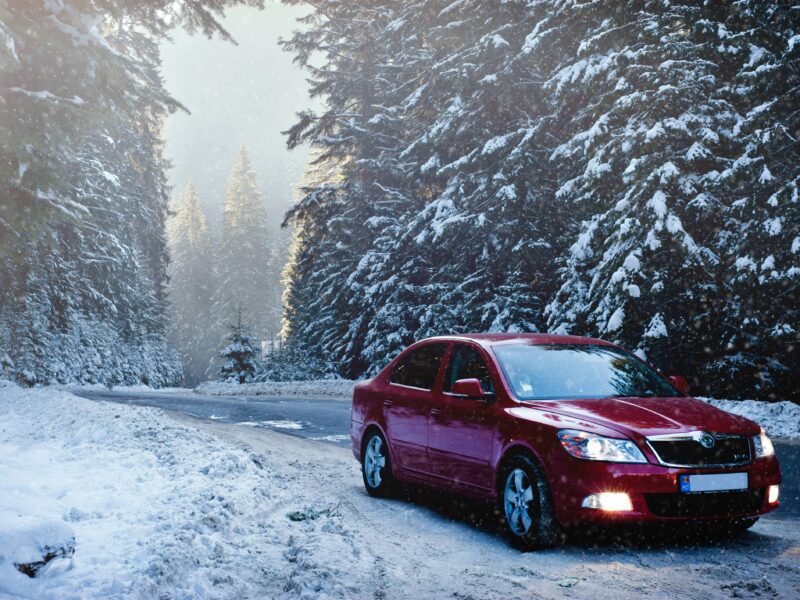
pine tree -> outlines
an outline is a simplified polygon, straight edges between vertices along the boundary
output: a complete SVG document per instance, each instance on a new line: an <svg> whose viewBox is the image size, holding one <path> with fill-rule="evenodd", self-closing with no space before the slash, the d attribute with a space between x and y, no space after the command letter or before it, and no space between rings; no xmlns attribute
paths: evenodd
<svg viewBox="0 0 800 600"><path fill-rule="evenodd" d="M311 73L311 93L325 100L323 112L303 111L289 134L289 146L308 142L315 150L314 177L290 218L297 231L288 277L285 317L289 344L348 377L376 371L405 345L427 335L471 330L528 331L543 329L602 337L621 342L664 368L692 375L710 393L797 397L790 380L798 368L797 288L800 248L798 208L798 12L790 2L695 3L655 0L615 3L522 0L497 3L474 1L331 2L319 2L286 46Z"/></svg>
<svg viewBox="0 0 800 600"><path fill-rule="evenodd" d="M0 355L7 353L17 378L24 382L143 383L158 386L181 381L177 358L165 342L167 257L164 234L167 194L165 167L158 133L163 117L181 106L165 91L159 70L158 44L177 23L192 31L230 37L217 21L225 6L236 4L261 5L260 0L202 0L190 4L161 1L141 2L113 0L106 2L0 2L0 69L4 79L0 100L0 287Z"/></svg>
<svg viewBox="0 0 800 600"><path fill-rule="evenodd" d="M287 292L287 312L289 344L314 339L315 359L337 363L339 372L354 377L366 367L361 351L375 307L362 300L366 287L355 273L379 234L394 223L407 199L399 182L401 175L403 141L397 126L402 123L399 103L416 89L405 68L418 68L414 58L406 54L403 40L410 29L403 27L397 2L385 1L374 3L344 3L327 0L304 20L306 28L284 43L285 48L296 53L296 61L311 72L311 95L326 97L324 112L302 111L297 124L288 131L289 148L308 143L315 155L315 165L326 175L303 188L303 197L288 217L298 230L293 269L294 276ZM327 46L322 69L314 65L314 54L319 45Z"/></svg>
<svg viewBox="0 0 800 600"><path fill-rule="evenodd" d="M280 326L276 308L270 301L274 295L271 288L274 284L274 257L270 244L266 211L247 150L242 147L228 182L220 237L215 247L216 281L212 312L220 340L223 336L226 321L240 304L249 315L254 325L254 334L261 339L268 339L279 331Z"/></svg>
<svg viewBox="0 0 800 600"><path fill-rule="evenodd" d="M155 114L171 112L180 106L165 90L157 74L152 71L147 51L140 55L141 44L118 43L126 37L157 41L168 37L170 28L178 24L189 30L232 40L217 19L228 5L263 6L263 0L200 0L189 3L176 3L169 0L124 0L64 2L5 2L0 3L0 66L4 81L0 96L0 184L3 190L0 206L0 253L9 251L6 243L36 236L46 227L65 219L85 217L87 208L74 200L69 184L72 155L88 131L103 132L106 127L139 120L143 103L147 103Z"/></svg>
<svg viewBox="0 0 800 600"><path fill-rule="evenodd" d="M734 57L735 71L724 90L740 116L733 131L738 143L730 165L719 177L731 200L725 208L724 223L717 238L721 256L719 276L724 290L718 309L720 325L718 343L722 350L709 366L706 377L723 383L720 387L723 394L779 399L796 388L796 376L800 369L800 234L800 50L800 9L792 2L741 1L728 15L720 42L725 54Z"/></svg>
<svg viewBox="0 0 800 600"><path fill-rule="evenodd" d="M545 301L542 266L548 263L553 252L540 230L531 231L534 213L547 210L539 203L545 178L532 166L543 159L534 157L537 92L535 68L519 49L539 16L521 3L507 3L489 10L484 2L352 3L330 7L308 18L311 30L295 36L286 47L297 53L300 64L308 64L314 45L336 39L325 69L312 68L315 93L325 94L327 111L323 116L306 111L290 134L290 146L302 140L318 147L319 164L328 166L328 176L306 190L308 194L293 213L298 227L298 244L290 274L286 310L291 344L310 338L321 356L339 365L341 374L352 376L381 364L410 342L434 333L475 329L537 330L541 325L541 308ZM369 32L351 25L369 21ZM520 103L532 106L529 115L519 110Z"/></svg>
<svg viewBox="0 0 800 600"><path fill-rule="evenodd" d="M433 10L421 26L432 33L425 37L430 51L425 68L415 75L423 81L419 100L403 116L420 124L405 153L407 168L405 184L416 200L416 213L401 221L402 227L389 228L376 242L376 260L370 262L371 299L380 309L369 329L365 356L374 370L410 342L435 334L468 331L538 331L543 325L541 311L554 282L545 275L554 255L543 220L536 217L553 211L547 203L546 155L536 149L541 143L537 124L544 109L538 67L526 54L526 38L543 16L537 6L518 3L492 4L471 2L445 3ZM396 265L403 265L404 279L391 286L381 284L395 279Z"/></svg>
<svg viewBox="0 0 800 600"><path fill-rule="evenodd" d="M250 335L247 326L243 324L241 306L237 311L237 319L236 324L229 325L230 332L227 338L228 343L220 352L220 356L224 361L220 370L220 374L222 381L242 384L251 382L259 369L260 349L257 338Z"/></svg>
<svg viewBox="0 0 800 600"><path fill-rule="evenodd" d="M271 202L266 205L268 247L270 252L270 261L266 286L263 292L263 301L270 315L269 320L270 326L264 339L276 345L281 339L283 327L284 282L284 272L289 262L295 233L294 227L289 223L284 224L285 215L291 208L294 202L288 201L284 203Z"/></svg>
<svg viewBox="0 0 800 600"><path fill-rule="evenodd" d="M694 366L707 359L704 349L713 344L711 311L721 292L714 276L719 260L712 233L719 228L721 199L717 191L717 175L726 167L725 156L735 118L734 108L716 94L718 78L724 75L725 64L716 60L717 30L725 10L713 5L699 7L693 3L673 3L667 7L654 1L634 10L620 5L578 6L568 18L587 27L573 62L561 68L548 82L568 134L552 154L563 175L557 194L585 219L564 263L562 287L548 308L551 328L609 338L633 348L666 368L691 373Z"/></svg>
<svg viewBox="0 0 800 600"><path fill-rule="evenodd" d="M190 182L181 196L167 229L171 259L169 271L170 279L171 322L169 338L181 355L186 382L191 385L205 380L218 340L213 335L210 300L214 289L214 279L211 236L206 216L200 203L200 198L195 184Z"/></svg>

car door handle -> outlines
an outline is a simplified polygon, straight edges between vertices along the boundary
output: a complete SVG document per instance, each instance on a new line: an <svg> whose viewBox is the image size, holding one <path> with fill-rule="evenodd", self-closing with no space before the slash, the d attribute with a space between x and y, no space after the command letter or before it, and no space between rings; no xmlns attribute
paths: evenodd
<svg viewBox="0 0 800 600"><path fill-rule="evenodd" d="M442 410L438 408L432 408L430 411L430 415L433 416L437 416L442 414Z"/></svg>
<svg viewBox="0 0 800 600"><path fill-rule="evenodd" d="M390 407L393 405L393 400L391 399L385 399L383 403L385 407L389 408Z"/></svg>

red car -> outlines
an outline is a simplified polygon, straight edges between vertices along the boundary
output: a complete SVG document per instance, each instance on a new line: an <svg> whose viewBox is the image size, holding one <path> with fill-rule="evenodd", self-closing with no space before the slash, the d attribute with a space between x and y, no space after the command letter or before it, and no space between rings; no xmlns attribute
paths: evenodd
<svg viewBox="0 0 800 600"><path fill-rule="evenodd" d="M426 339L407 348L374 378L358 384L354 390L350 431L354 456L361 462L364 483L371 496L388 495L396 481L415 482L497 503L512 541L522 547L540 547L555 544L561 527L587 523L714 521L729 530L745 531L762 515L777 508L781 473L768 435L755 423L688 396L686 381L681 377L666 378L635 355L609 342L581 337L534 334L477 334Z"/></svg>

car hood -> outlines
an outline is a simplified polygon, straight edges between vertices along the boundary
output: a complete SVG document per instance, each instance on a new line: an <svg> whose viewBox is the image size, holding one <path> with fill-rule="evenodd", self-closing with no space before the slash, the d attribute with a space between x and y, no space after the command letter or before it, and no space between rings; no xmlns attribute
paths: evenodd
<svg viewBox="0 0 800 600"><path fill-rule="evenodd" d="M646 437L656 435L702 430L717 433L728 433L744 435L756 435L759 431L759 426L747 419L721 410L703 401L688 397L640 398L625 397L621 398L577 399L540 402L525 402L526 405L559 414L593 422L627 434L634 432Z"/></svg>

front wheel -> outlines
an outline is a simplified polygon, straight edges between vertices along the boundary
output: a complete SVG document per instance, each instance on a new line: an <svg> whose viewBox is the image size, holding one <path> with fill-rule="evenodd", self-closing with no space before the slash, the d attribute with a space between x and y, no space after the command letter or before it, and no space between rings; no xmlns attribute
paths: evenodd
<svg viewBox="0 0 800 600"><path fill-rule="evenodd" d="M561 536L560 528L554 516L549 489L543 471L527 456L517 456L510 459L502 472L499 492L500 512L503 516L508 537L515 546L525 550L550 547L556 544Z"/></svg>
<svg viewBox="0 0 800 600"><path fill-rule="evenodd" d="M373 430L365 439L362 449L362 476L366 490L370 495L378 497L386 497L393 491L394 485L387 442L380 433Z"/></svg>

